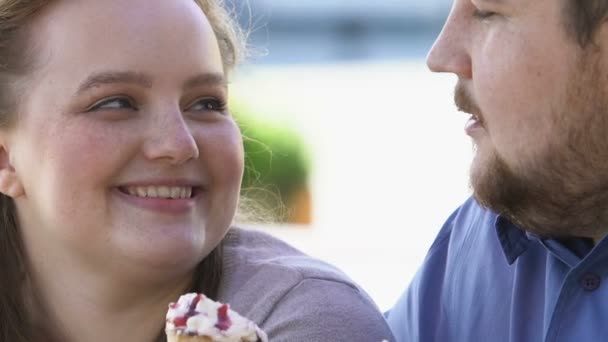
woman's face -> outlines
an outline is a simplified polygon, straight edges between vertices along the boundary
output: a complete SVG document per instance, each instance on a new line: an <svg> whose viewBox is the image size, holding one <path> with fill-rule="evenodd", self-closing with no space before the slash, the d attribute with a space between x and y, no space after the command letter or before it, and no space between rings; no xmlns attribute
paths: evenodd
<svg viewBox="0 0 608 342"><path fill-rule="evenodd" d="M79 0L57 2L48 6L32 24L30 35L36 55L36 67L26 79L17 125L6 133L6 147L12 166L24 192L15 198L21 228L30 257L44 261L75 260L100 270L123 270L143 266L150 270L171 268L178 272L190 269L219 243L231 223L237 203L243 169L243 153L240 132L226 109L227 91L219 48L212 29L204 14L192 0L153 1L146 0Z"/></svg>

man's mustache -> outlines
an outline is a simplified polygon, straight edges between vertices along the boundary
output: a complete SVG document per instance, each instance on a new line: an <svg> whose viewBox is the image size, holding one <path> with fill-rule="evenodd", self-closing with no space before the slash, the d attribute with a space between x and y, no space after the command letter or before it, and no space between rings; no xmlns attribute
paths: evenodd
<svg viewBox="0 0 608 342"><path fill-rule="evenodd" d="M454 101L456 106L459 111L471 114L475 116L478 120L483 121L483 116L479 107L473 98L463 84L459 82L456 86L454 92Z"/></svg>

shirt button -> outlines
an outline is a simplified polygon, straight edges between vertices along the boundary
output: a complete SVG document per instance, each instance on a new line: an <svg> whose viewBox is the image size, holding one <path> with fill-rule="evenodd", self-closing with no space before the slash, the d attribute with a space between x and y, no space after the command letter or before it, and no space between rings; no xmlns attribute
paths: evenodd
<svg viewBox="0 0 608 342"><path fill-rule="evenodd" d="M585 273L581 278L581 284L584 290L589 291L594 291L599 288L600 284L601 284L601 280L600 276L594 273Z"/></svg>

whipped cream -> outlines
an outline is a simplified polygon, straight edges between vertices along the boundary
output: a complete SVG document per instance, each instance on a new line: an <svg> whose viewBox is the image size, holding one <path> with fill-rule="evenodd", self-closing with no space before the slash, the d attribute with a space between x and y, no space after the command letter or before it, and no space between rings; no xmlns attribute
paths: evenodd
<svg viewBox="0 0 608 342"><path fill-rule="evenodd" d="M210 338L214 341L223 342L267 342L267 336L256 324L240 315L229 308L228 304L224 304L216 302L201 294L191 293L181 295L177 303L170 303L166 318L166 329L167 334L184 334L192 336L205 336Z"/></svg>

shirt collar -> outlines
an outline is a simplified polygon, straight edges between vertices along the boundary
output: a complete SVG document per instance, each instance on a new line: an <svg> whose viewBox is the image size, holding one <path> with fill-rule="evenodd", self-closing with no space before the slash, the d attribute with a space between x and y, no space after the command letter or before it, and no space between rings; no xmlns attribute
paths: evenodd
<svg viewBox="0 0 608 342"><path fill-rule="evenodd" d="M583 239L572 238L568 241L562 241L554 239L544 239L537 235L523 230L503 216L495 214L494 226L496 230L497 236L508 264L511 265L533 244L538 243L563 262L571 267L575 267L589 254L595 254L597 258L605 256L608 257L608 237L603 238L594 248L592 243ZM593 253L593 251L598 251L597 253Z"/></svg>
<svg viewBox="0 0 608 342"><path fill-rule="evenodd" d="M517 259L521 255L527 250L535 237L533 234L526 232L517 226L501 215L497 215L494 224L500 244L501 244L503 251L509 265L512 265Z"/></svg>

